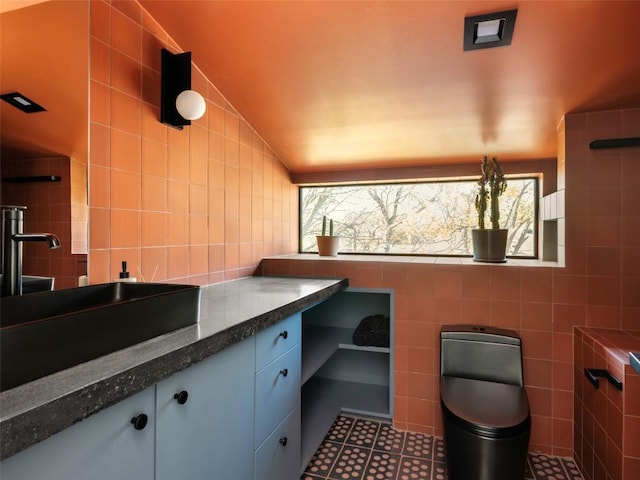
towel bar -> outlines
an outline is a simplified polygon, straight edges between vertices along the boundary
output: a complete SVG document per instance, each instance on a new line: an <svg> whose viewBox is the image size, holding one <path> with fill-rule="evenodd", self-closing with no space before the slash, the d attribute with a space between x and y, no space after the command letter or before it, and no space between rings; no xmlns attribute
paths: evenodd
<svg viewBox="0 0 640 480"><path fill-rule="evenodd" d="M599 387L599 377L605 378L618 390L622 391L623 387L623 383L609 372L604 369L585 368L584 373L587 378L597 390Z"/></svg>

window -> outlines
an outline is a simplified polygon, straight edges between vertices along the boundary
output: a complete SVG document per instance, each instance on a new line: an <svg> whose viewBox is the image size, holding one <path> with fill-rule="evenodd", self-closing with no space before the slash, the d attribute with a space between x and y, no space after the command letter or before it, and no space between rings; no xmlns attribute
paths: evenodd
<svg viewBox="0 0 640 480"><path fill-rule="evenodd" d="M471 256L471 229L478 227L475 206L476 184L474 180L458 181L436 181L424 182L300 187L300 252L317 252L315 236L321 234L323 215L334 220L334 234L340 236L340 253L349 253L399 255L438 255ZM536 177L508 178L508 187L500 199L500 227L509 229L507 255L511 257L533 258L537 257L537 215L538 181ZM486 224L490 226L487 212Z"/></svg>

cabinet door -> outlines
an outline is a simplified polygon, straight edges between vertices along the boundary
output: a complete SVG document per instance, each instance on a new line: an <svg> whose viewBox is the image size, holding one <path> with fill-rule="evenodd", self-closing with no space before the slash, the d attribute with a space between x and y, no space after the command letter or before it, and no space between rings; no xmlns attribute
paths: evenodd
<svg viewBox="0 0 640 480"><path fill-rule="evenodd" d="M301 449L300 408L299 403L282 423L278 425L267 439L255 453L255 480L294 480L299 478Z"/></svg>
<svg viewBox="0 0 640 480"><path fill-rule="evenodd" d="M155 387L151 387L110 407L27 449L7 459L0 464L0 479L5 480L67 480L71 479L86 480L154 480L154 425ZM148 420L144 428L138 431L131 422L132 418L144 413Z"/></svg>
<svg viewBox="0 0 640 480"><path fill-rule="evenodd" d="M255 346L255 338L251 337L218 353L157 384L156 465L156 480L198 479L249 480L253 478L253 421ZM187 392L186 403L178 403L186 397L180 392Z"/></svg>

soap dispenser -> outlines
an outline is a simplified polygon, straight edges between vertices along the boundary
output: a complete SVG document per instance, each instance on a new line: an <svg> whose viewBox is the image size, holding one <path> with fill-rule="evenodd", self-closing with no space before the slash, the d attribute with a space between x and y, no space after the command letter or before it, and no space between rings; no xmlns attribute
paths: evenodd
<svg viewBox="0 0 640 480"><path fill-rule="evenodd" d="M121 282L137 282L137 281L136 277L132 277L130 276L130 272L127 271L127 263L126 261L122 261L122 270L119 274L119 278L115 280Z"/></svg>

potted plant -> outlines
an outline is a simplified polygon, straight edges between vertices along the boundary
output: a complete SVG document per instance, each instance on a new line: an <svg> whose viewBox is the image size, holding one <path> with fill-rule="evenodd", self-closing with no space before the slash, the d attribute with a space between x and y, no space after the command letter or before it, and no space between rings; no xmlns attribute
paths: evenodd
<svg viewBox="0 0 640 480"><path fill-rule="evenodd" d="M322 226L322 235L316 236L319 256L335 256L338 254L339 242L339 236L334 236L334 226L333 219L329 219L329 235L326 234L327 230L327 217L323 215Z"/></svg>
<svg viewBox="0 0 640 480"><path fill-rule="evenodd" d="M500 218L499 205L499 199L507 187L507 183L502 169L498 161L494 156L490 162L487 156L484 156L481 165L481 175L477 182L479 187L475 201L475 205L478 215L478 228L472 230L473 255L473 261L500 263L506 261L506 248L508 229L500 229L499 222ZM489 200L491 229L485 229L485 216Z"/></svg>

